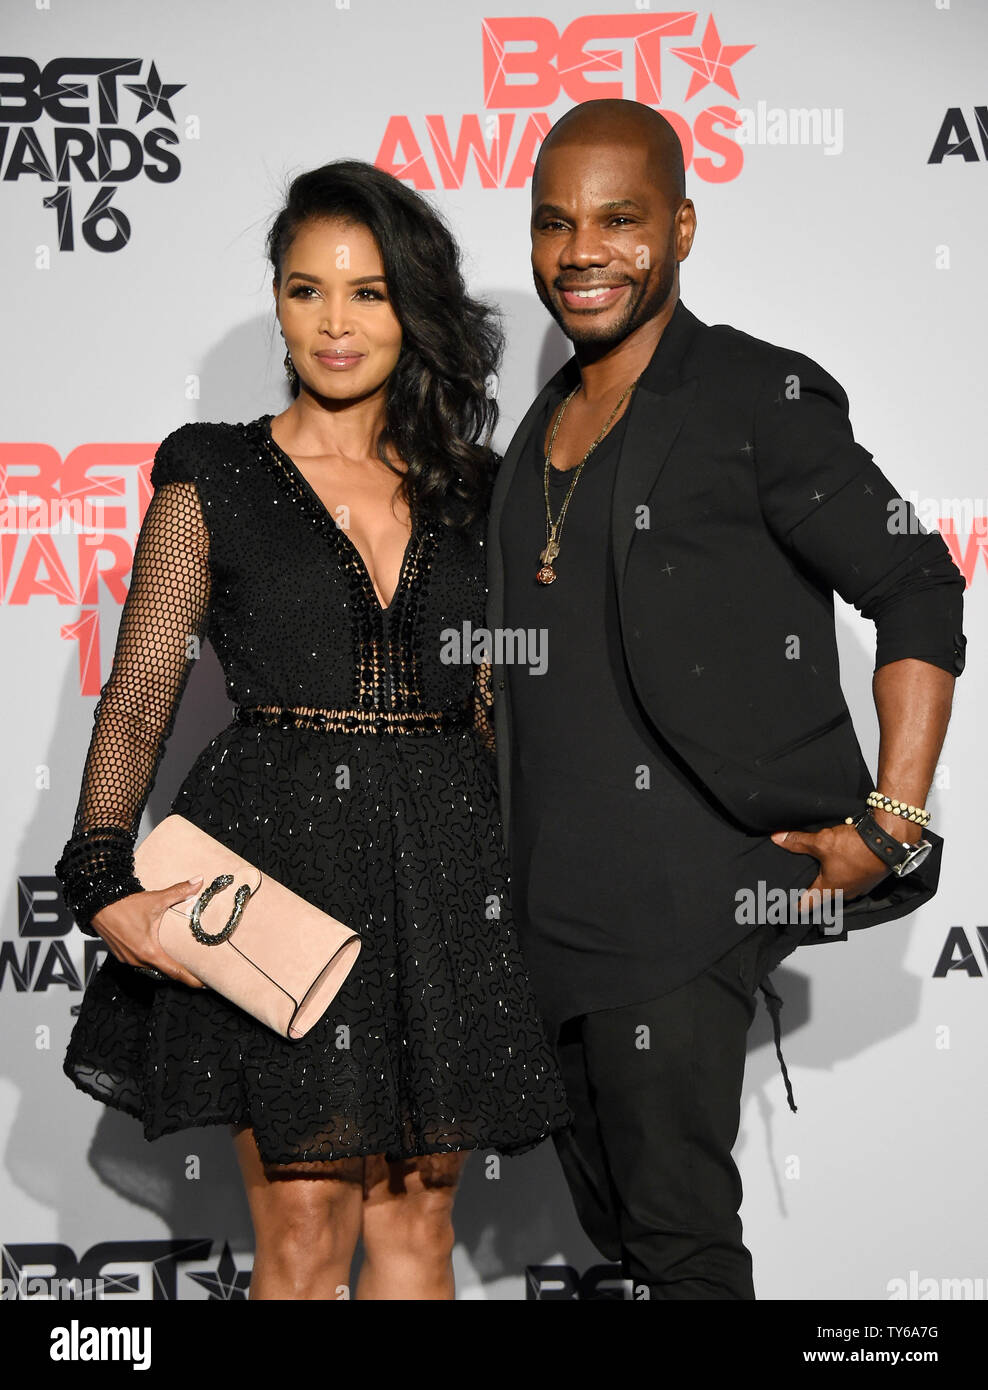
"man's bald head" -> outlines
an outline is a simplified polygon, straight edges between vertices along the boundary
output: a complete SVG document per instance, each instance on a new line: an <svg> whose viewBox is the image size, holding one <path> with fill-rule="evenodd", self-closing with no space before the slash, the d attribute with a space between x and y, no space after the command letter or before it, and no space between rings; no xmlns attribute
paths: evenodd
<svg viewBox="0 0 988 1390"><path fill-rule="evenodd" d="M532 180L533 202L539 174L539 166L544 154L565 144L587 148L596 145L641 145L649 173L674 208L685 198L685 168L682 146L672 125L652 107L626 99L600 99L581 103L563 114L554 124L543 141L535 163Z"/></svg>

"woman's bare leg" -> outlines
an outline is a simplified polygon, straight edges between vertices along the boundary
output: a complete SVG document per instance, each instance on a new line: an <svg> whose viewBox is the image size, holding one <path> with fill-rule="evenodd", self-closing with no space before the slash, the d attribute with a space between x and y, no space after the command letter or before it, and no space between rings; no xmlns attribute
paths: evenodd
<svg viewBox="0 0 988 1390"><path fill-rule="evenodd" d="M329 1300L349 1297L350 1266L360 1231L363 1198L364 1158L343 1159L332 1162L265 1166L261 1160L251 1127L236 1127L233 1132L233 1140L245 1186L255 1234L255 1257L249 1293L250 1300Z"/></svg>
<svg viewBox="0 0 988 1390"><path fill-rule="evenodd" d="M381 1154L368 1157L365 1162L362 1233L365 1256L354 1297L362 1299L452 1300L455 1294L451 1259L454 1241L452 1209L467 1150L388 1163Z"/></svg>

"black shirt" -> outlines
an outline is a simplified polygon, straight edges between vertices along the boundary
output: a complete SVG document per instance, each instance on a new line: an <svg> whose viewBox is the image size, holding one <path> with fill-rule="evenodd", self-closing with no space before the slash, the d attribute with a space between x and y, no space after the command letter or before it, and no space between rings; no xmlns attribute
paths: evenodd
<svg viewBox="0 0 988 1390"><path fill-rule="evenodd" d="M753 929L750 919L737 916L739 888L808 886L818 872L817 860L787 851L733 823L646 718L630 682L622 647L610 539L610 500L627 411L590 456L572 495L561 536L554 583L544 587L535 578L545 541L544 458L542 446L550 413L547 405L508 490L500 530L505 566L505 628L540 631L545 673L533 674L540 662L508 665L512 715L511 854L516 919L543 1014L551 1025L577 1014L652 998L687 982ZM556 518L574 473L550 469L552 516Z"/></svg>

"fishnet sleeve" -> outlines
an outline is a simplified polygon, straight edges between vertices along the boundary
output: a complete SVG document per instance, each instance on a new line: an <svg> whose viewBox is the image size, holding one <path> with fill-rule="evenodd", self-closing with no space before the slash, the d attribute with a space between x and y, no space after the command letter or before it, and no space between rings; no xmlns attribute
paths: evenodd
<svg viewBox="0 0 988 1390"><path fill-rule="evenodd" d="M473 694L473 726L483 745L492 756L496 753L495 732L493 718L493 701L492 668L490 663L481 663L477 665Z"/></svg>
<svg viewBox="0 0 988 1390"><path fill-rule="evenodd" d="M155 488L136 542L131 584L123 606L111 671L94 709L94 724L71 834L54 869L65 901L81 930L95 936L91 916L110 903L144 889L134 874L133 850L143 811L189 674L206 629L210 594L209 539L195 482L176 469L165 469L161 444L151 478L171 478Z"/></svg>

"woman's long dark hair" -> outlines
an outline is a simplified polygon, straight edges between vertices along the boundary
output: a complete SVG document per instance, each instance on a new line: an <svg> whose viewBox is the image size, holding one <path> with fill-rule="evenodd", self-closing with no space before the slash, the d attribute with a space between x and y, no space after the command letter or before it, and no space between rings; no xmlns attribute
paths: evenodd
<svg viewBox="0 0 988 1390"><path fill-rule="evenodd" d="M488 394L488 377L499 369L504 337L496 309L468 295L461 271L458 246L442 219L424 198L391 175L362 160L338 160L299 175L291 182L284 207L275 217L267 237L267 250L277 285L290 244L303 224L313 219L338 218L367 227L380 247L390 298L403 333L399 358L388 383L385 426L378 439L378 456L391 467L386 450L389 444L407 466L403 484L408 504L451 525L466 525L482 514L487 503L495 458L489 444L499 415L496 400ZM300 390L297 379L292 384L293 396Z"/></svg>

